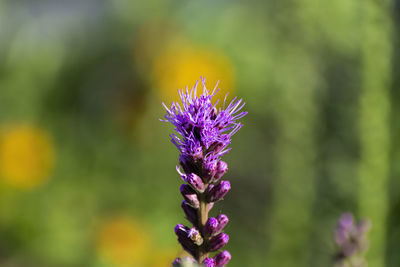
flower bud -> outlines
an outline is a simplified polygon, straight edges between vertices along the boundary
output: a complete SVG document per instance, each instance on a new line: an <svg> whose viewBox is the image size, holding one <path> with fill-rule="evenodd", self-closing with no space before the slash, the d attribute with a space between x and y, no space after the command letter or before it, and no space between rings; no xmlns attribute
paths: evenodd
<svg viewBox="0 0 400 267"><path fill-rule="evenodd" d="M223 247L227 244L229 240L229 236L225 233L221 233L211 238L211 240L209 242L209 249L211 252L216 251L217 251Z"/></svg>
<svg viewBox="0 0 400 267"><path fill-rule="evenodd" d="M215 261L215 267L222 267L226 265L231 259L231 255L228 251L224 251L218 254L214 257Z"/></svg>
<svg viewBox="0 0 400 267"><path fill-rule="evenodd" d="M224 214L219 214L216 219L217 219L218 223L218 226L216 230L216 233L218 233L222 231L229 221L228 217Z"/></svg>
<svg viewBox="0 0 400 267"><path fill-rule="evenodd" d="M217 169L217 163L214 161L210 161L212 162L205 163L203 167L203 173L202 177L205 183L209 183L213 178L216 173Z"/></svg>
<svg viewBox="0 0 400 267"><path fill-rule="evenodd" d="M207 201L210 202L215 202L221 200L228 192L231 188L229 181L222 181L217 185L215 186L210 189L207 195Z"/></svg>
<svg viewBox="0 0 400 267"><path fill-rule="evenodd" d="M188 235L190 229L187 227L181 224L177 224L175 228L175 234L176 234L178 238L178 242L181 244L184 249L192 255L195 256L197 252L197 248L196 244L192 241Z"/></svg>
<svg viewBox="0 0 400 267"><path fill-rule="evenodd" d="M186 238L190 229L187 227L181 224L177 224L174 229L175 233L178 237L181 236L186 236Z"/></svg>
<svg viewBox="0 0 400 267"><path fill-rule="evenodd" d="M179 157L179 162L183 169L185 173L189 174L190 173L197 173L198 169L196 164L193 159L193 158L187 155L182 155L182 153Z"/></svg>
<svg viewBox="0 0 400 267"><path fill-rule="evenodd" d="M212 258L207 258L201 263L206 267L213 267L217 266L215 264L215 260Z"/></svg>
<svg viewBox="0 0 400 267"><path fill-rule="evenodd" d="M217 219L213 217L210 217L205 224L203 230L204 235L208 237L213 235L217 233L218 224L219 224Z"/></svg>
<svg viewBox="0 0 400 267"><path fill-rule="evenodd" d="M212 143L207 150L207 152L211 152L215 154L216 154L222 150L223 148L227 146L227 144L223 142L217 141L213 143Z"/></svg>
<svg viewBox="0 0 400 267"><path fill-rule="evenodd" d="M181 205L182 208L186 216L186 219L194 225L197 225L198 223L198 217L197 210L189 205L188 205L186 201L183 201Z"/></svg>
<svg viewBox="0 0 400 267"><path fill-rule="evenodd" d="M228 170L228 166L226 162L222 161L220 161L217 163L217 167L216 172L214 178L215 181L219 180L227 171Z"/></svg>
<svg viewBox="0 0 400 267"><path fill-rule="evenodd" d="M188 236L196 245L200 246L203 242L203 239L199 231L194 227L193 227L189 230L188 235Z"/></svg>
<svg viewBox="0 0 400 267"><path fill-rule="evenodd" d="M180 191L187 204L193 207L194 208L199 208L199 201L196 193L190 186L186 184L182 184L180 188Z"/></svg>
<svg viewBox="0 0 400 267"><path fill-rule="evenodd" d="M205 189L205 186L203 182L199 176L193 173L185 175L182 175L182 179L189 184L192 188L198 192L203 193Z"/></svg>

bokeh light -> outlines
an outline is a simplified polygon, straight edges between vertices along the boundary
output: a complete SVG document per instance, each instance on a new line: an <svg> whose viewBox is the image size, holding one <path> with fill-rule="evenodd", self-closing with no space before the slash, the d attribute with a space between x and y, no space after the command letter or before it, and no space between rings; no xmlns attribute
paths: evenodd
<svg viewBox="0 0 400 267"><path fill-rule="evenodd" d="M29 125L19 125L8 128L4 131L0 137L0 167L1 177L4 183L11 186L23 189L30 189L38 186L45 182L49 175L54 163L55 152L53 143L48 133L43 129Z"/></svg>
<svg viewBox="0 0 400 267"><path fill-rule="evenodd" d="M100 229L97 244L100 255L102 257L108 262L116 266L122 267L135 266L143 266L150 252L151 240L149 233L142 223L127 217L116 217L108 219L104 222Z"/></svg>
<svg viewBox="0 0 400 267"><path fill-rule="evenodd" d="M194 85L193 81L198 81L201 76L206 77L206 86L211 92L219 80L218 88L221 88L216 97L222 101L227 93L235 94L235 78L233 62L221 51L217 49L207 49L199 46L183 45L179 45L171 46L160 53L153 66L153 77L155 85L160 91L162 100L167 103L178 100L177 90L185 88L187 85L189 89Z"/></svg>

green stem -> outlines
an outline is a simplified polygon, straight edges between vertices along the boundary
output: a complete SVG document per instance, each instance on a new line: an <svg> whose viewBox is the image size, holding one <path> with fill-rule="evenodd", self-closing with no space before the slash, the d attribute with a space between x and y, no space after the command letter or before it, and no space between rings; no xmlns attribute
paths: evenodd
<svg viewBox="0 0 400 267"><path fill-rule="evenodd" d="M201 233L204 239L203 245L199 247L199 251L197 260L200 264L201 263L205 260L204 259L208 257L209 253L206 251L205 246L207 242L207 241L204 236L203 232L203 228L208 219L208 204L205 199L205 194L200 194L199 197L199 209L198 213L199 221L199 230Z"/></svg>

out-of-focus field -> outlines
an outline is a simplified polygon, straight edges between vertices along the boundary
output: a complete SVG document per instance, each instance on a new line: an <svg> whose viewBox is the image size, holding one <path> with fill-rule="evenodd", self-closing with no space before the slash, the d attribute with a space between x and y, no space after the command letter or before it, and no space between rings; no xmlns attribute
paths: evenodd
<svg viewBox="0 0 400 267"><path fill-rule="evenodd" d="M359 218L367 217L373 222L369 237L371 245L367 257L370 267L399 267L400 223L400 108L399 1L351 0L318 1L312 0L188 1L166 0L133 1L125 0L52 1L48 0L0 0L0 267L166 267L182 253L173 231L175 224L185 222L180 206L180 178L175 170L179 153L167 137L173 130L170 125L159 121L164 115L162 104L177 100L177 89L192 85L204 75L208 87L213 88L219 79L220 99L229 91L228 100L237 95L245 100L248 114L243 120L244 126L233 138L232 150L226 157L232 189L215 211L226 213L232 219L226 230L231 238L227 248L233 256L229 266L266 267L330 267L336 250L333 240L333 231L340 213L350 210Z"/></svg>

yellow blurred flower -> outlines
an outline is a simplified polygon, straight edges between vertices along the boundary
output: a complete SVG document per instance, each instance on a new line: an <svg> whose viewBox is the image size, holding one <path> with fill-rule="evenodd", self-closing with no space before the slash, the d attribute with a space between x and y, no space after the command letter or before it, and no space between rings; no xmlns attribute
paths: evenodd
<svg viewBox="0 0 400 267"><path fill-rule="evenodd" d="M107 261L115 266L132 267L140 267L144 265L150 251L150 237L144 226L137 221L124 217L115 217L105 222L100 229L98 240L98 249L101 256Z"/></svg>
<svg viewBox="0 0 400 267"><path fill-rule="evenodd" d="M225 95L228 91L232 94L234 91L234 73L233 64L225 54L217 50L208 50L187 45L178 45L183 43L178 41L178 44L167 46L154 61L153 68L153 81L160 91L162 99L167 103L178 100L177 90L188 86L189 90L194 84L202 76L206 78L206 84L207 88L213 90L218 80L220 91L216 96L220 101L224 99Z"/></svg>
<svg viewBox="0 0 400 267"><path fill-rule="evenodd" d="M0 172L2 180L7 184L19 188L29 189L41 185L48 177L49 173L53 166L54 162L54 147L49 135L45 130L33 126L25 125L20 125L6 130L0 139Z"/></svg>

